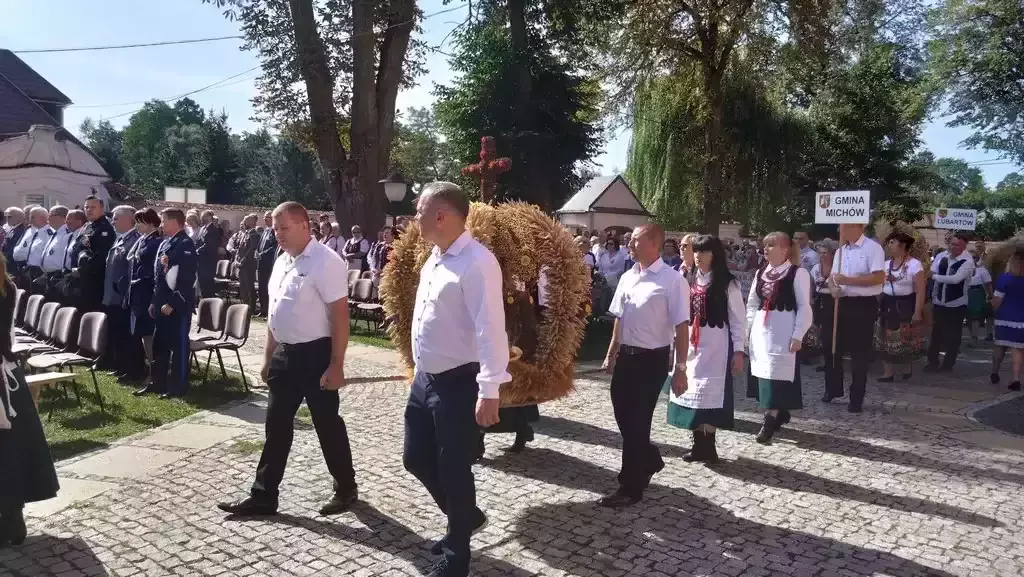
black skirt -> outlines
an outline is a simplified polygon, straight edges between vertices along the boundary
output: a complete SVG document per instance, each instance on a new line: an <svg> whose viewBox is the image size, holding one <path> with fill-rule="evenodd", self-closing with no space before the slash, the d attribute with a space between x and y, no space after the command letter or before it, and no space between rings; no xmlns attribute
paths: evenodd
<svg viewBox="0 0 1024 577"><path fill-rule="evenodd" d="M27 503L41 501L55 497L59 488L57 476L43 428L21 369L16 367L13 371L18 383L17 390L8 392L11 403L17 416L10 418L12 429L0 429L0 512L20 508Z"/></svg>

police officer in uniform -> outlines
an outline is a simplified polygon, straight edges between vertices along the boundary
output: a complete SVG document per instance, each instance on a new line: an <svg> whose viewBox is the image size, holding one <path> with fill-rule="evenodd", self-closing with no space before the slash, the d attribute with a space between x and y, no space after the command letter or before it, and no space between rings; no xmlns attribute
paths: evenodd
<svg viewBox="0 0 1024 577"><path fill-rule="evenodd" d="M136 211L134 217L140 238L130 250L127 257L130 267L130 276L128 292L129 330L132 339L142 344L151 372L154 358L153 347L153 339L155 328L155 319L149 316L149 307L152 303L155 286L155 270L158 252L164 240L160 230L160 217L152 208L142 210ZM150 385L148 380L145 386Z"/></svg>
<svg viewBox="0 0 1024 577"><path fill-rule="evenodd" d="M72 238L73 234L69 228L67 222L69 211L67 207L58 205L51 207L49 213L49 225L54 232L46 246L41 267L44 277L42 282L47 300L60 301L62 296L58 289L59 282L68 269L66 262L69 242Z"/></svg>
<svg viewBox="0 0 1024 577"><path fill-rule="evenodd" d="M278 245L274 231L271 212L267 211L264 215L264 221L265 225L258 243L255 256L257 264L256 274L257 278L259 309L259 315L266 317L268 313L268 304L269 300L268 283L277 257Z"/></svg>
<svg viewBox="0 0 1024 577"><path fill-rule="evenodd" d="M88 196L85 202L85 212L88 222L79 235L72 249L76 268L72 270L72 275L77 277L80 295L76 304L81 312L101 311L104 292L105 271L107 254L116 240L116 234L112 225L105 215L103 201L95 196Z"/></svg>
<svg viewBox="0 0 1024 577"><path fill-rule="evenodd" d="M188 386L190 349L188 336L194 307L197 260L195 244L185 231L185 213L179 209L167 208L160 212L165 237L158 250L154 267L154 295L148 311L151 318L155 319L154 350L154 360L150 383L134 394L159 393L161 398L179 398L186 394Z"/></svg>
<svg viewBox="0 0 1024 577"><path fill-rule="evenodd" d="M266 421L266 440L249 497L237 502L217 504L222 511L238 515L274 515L278 507L278 488L283 477L294 434L294 417L303 400L307 403L327 466L334 480L334 496L319 510L323 516L345 512L359 498L346 424L339 413L339 389L345 385L344 362L350 331L347 291L347 264L338 254L312 239L307 211L301 204L291 201L279 205L273 212L273 225L283 253L275 263L270 281L269 327L261 376L270 388Z"/></svg>
<svg viewBox="0 0 1024 577"><path fill-rule="evenodd" d="M113 376L123 380L140 380L144 369L142 352L138 341L130 338L130 320L127 305L128 290L130 279L130 265L127 259L128 251L134 246L140 235L135 229L134 206L122 205L113 209L113 224L117 237L112 249L108 253L105 268L103 307L108 316L109 351L112 363Z"/></svg>

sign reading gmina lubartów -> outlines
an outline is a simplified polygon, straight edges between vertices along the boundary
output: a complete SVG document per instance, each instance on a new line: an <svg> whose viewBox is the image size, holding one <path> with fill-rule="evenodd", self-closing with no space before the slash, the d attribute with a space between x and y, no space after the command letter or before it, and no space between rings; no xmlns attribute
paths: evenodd
<svg viewBox="0 0 1024 577"><path fill-rule="evenodd" d="M977 223L977 210L958 208L938 208L935 213L934 220L934 228L941 229L975 230Z"/></svg>
<svg viewBox="0 0 1024 577"><path fill-rule="evenodd" d="M834 224L853 223L868 224L870 220L870 191L833 191L816 193L815 218L815 224Z"/></svg>

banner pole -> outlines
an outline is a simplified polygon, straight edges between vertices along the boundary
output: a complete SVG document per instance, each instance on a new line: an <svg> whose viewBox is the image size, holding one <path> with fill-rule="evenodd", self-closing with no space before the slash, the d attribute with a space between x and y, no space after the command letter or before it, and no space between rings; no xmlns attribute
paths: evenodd
<svg viewBox="0 0 1024 577"><path fill-rule="evenodd" d="M836 353L837 347L838 310L841 292L838 296L834 297L833 314L832 339L832 349L831 353L834 357ZM832 272L833 276L841 272L842 253L844 252L842 244L838 251L835 265Z"/></svg>

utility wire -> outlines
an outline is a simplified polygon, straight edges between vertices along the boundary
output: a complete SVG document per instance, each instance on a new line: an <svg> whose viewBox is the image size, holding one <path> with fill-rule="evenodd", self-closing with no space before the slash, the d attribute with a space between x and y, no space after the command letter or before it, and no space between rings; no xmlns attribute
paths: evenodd
<svg viewBox="0 0 1024 577"><path fill-rule="evenodd" d="M201 43L234 39L245 39L240 35L232 35L228 36L155 42L120 45L114 45L82 47L39 49L29 49L17 50L11 51L17 54L42 53L53 53L109 50L161 46Z"/></svg>

